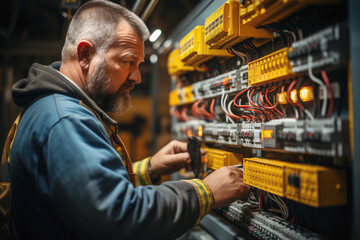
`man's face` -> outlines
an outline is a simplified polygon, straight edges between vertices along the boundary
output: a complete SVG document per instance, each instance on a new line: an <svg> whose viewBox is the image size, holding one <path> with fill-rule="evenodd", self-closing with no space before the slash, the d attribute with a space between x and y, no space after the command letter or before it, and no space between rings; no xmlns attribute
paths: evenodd
<svg viewBox="0 0 360 240"><path fill-rule="evenodd" d="M144 55L144 45L142 40L127 22L121 21L117 30L117 39L113 45L109 48L103 56L97 55L93 71L89 70L89 77L87 81L87 85L89 94L98 105L106 112L114 114L120 114L126 111L130 104L130 97L129 92L134 88L135 84L139 84L141 81L141 76L139 70L139 64L143 61Z"/></svg>

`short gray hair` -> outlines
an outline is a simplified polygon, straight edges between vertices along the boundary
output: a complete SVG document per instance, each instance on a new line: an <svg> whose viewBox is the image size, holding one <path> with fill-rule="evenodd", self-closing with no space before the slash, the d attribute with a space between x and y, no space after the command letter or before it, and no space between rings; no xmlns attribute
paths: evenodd
<svg viewBox="0 0 360 240"><path fill-rule="evenodd" d="M106 0L93 0L82 5L75 14L69 26L62 51L62 59L63 61L75 54L78 43L83 39L91 41L94 45L95 49L98 53L105 53L106 51L112 44L115 39L116 34L116 30L121 20L124 20L128 22L143 41L147 40L149 37L149 31L144 22L134 13L119 5Z"/></svg>

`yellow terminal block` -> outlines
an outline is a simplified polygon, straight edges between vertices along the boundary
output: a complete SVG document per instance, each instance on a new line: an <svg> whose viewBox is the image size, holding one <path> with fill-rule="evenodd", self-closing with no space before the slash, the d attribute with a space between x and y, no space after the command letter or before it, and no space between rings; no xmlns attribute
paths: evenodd
<svg viewBox="0 0 360 240"><path fill-rule="evenodd" d="M182 88L182 103L185 104L194 102L193 86L191 85L187 86Z"/></svg>
<svg viewBox="0 0 360 240"><path fill-rule="evenodd" d="M286 198L287 198L315 207L321 207L346 204L346 175L344 170L338 170L326 167L301 164L289 164L285 170L287 184L286 185Z"/></svg>
<svg viewBox="0 0 360 240"><path fill-rule="evenodd" d="M209 49L209 46L205 44L204 33L204 26L199 25L201 26L197 26L180 41L180 58L186 65L190 65L195 67L207 61L216 56L219 57L232 57L234 56L227 51L228 50Z"/></svg>
<svg viewBox="0 0 360 240"><path fill-rule="evenodd" d="M230 152L218 149L210 148L203 148L206 152L206 156L207 164L208 168L215 170L220 168L224 166L229 166L233 165L242 164L243 156L242 154Z"/></svg>
<svg viewBox="0 0 360 240"><path fill-rule="evenodd" d="M185 66L183 62L180 59L180 51L177 47L177 49L175 49L169 54L167 63L168 71L169 75L175 75L177 76L190 71L194 71L194 67L190 66Z"/></svg>
<svg viewBox="0 0 360 240"><path fill-rule="evenodd" d="M270 54L249 63L248 66L248 85L260 85L271 82L283 79L284 78L288 78L294 75L292 72L292 68L286 54L292 49L287 47Z"/></svg>
<svg viewBox="0 0 360 240"><path fill-rule="evenodd" d="M257 27L279 21L285 18L295 12L308 5L323 4L335 4L341 2L340 0L256 0L246 4L240 6L240 20L242 25Z"/></svg>
<svg viewBox="0 0 360 240"><path fill-rule="evenodd" d="M347 203L346 184L346 174L344 170L335 169L327 167L312 165L302 164L259 158L244 158L244 182L250 185L286 198L314 207L323 207L328 206L343 205ZM276 190L274 192L274 186L279 186Z"/></svg>
<svg viewBox="0 0 360 240"><path fill-rule="evenodd" d="M172 106L177 106L181 104L179 92L178 90L174 90L170 92L169 95L169 105Z"/></svg>
<svg viewBox="0 0 360 240"><path fill-rule="evenodd" d="M211 59L209 58L211 57L206 54L207 52L207 48L205 44L204 43L204 26L197 26L180 41L180 55L181 61L185 62L186 64L188 63L192 64L191 63L205 59L204 61Z"/></svg>
<svg viewBox="0 0 360 240"><path fill-rule="evenodd" d="M243 40L252 37L259 39L271 39L274 37L270 33L263 29L257 29L252 27L244 26L240 26L240 17L239 13L240 9L240 0L230 0L225 3L211 15L205 20L205 41L210 47L215 49L219 48L224 49L230 47Z"/></svg>
<svg viewBox="0 0 360 240"><path fill-rule="evenodd" d="M283 197L284 197L285 187L285 182L283 170L284 168L284 163L280 162L276 162L269 160L258 158L243 158L243 171L244 183L277 195Z"/></svg>
<svg viewBox="0 0 360 240"><path fill-rule="evenodd" d="M171 91L169 95L169 105L172 106L177 106L182 104L186 104L194 102L193 86L191 85L185 87Z"/></svg>

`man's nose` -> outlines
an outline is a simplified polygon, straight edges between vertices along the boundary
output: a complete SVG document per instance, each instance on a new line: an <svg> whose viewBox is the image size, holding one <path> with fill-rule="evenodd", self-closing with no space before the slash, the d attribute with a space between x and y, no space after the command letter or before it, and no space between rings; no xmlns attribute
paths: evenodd
<svg viewBox="0 0 360 240"><path fill-rule="evenodd" d="M138 67L135 71L131 72L130 77L129 75L129 80L135 81L136 84L140 84L141 82L141 75L139 70Z"/></svg>

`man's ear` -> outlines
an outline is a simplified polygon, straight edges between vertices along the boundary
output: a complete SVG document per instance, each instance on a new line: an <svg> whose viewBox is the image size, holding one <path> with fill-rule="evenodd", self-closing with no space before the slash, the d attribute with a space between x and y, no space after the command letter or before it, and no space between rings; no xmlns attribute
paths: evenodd
<svg viewBox="0 0 360 240"><path fill-rule="evenodd" d="M93 44L89 41L85 40L81 40L77 47L77 53L78 61L83 71L88 71L90 66L90 62L94 54L95 50Z"/></svg>

